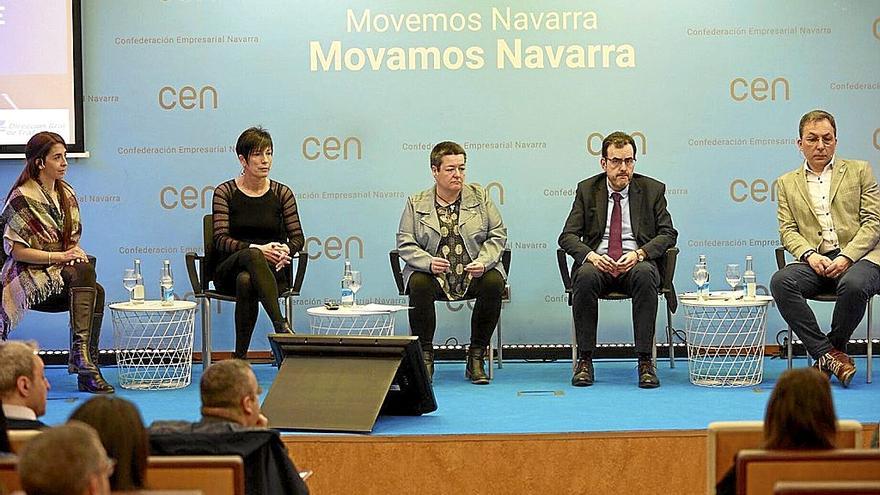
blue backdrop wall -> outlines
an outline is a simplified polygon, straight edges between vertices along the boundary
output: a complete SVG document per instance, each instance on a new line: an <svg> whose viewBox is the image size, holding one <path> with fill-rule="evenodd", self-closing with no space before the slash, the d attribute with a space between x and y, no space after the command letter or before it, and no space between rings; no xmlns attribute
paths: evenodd
<svg viewBox="0 0 880 495"><path fill-rule="evenodd" d="M803 162L795 144L798 118L812 108L825 108L838 118L839 156L877 161L880 144L880 3L851 0L770 2L759 1L507 2L396 1L368 2L261 0L84 0L83 33L87 159L74 160L68 178L80 195L85 225L84 247L99 258L99 276L111 301L127 298L120 276L136 257L143 260L149 297L157 297L161 260L172 260L178 298L192 298L182 258L187 250L201 250L201 216L210 212L212 187L240 172L233 146L242 129L258 123L272 131L275 143L273 178L289 184L297 195L311 259L303 293L296 307L297 329L307 331L305 308L337 296L344 257L365 273L361 299L399 303L387 262L406 195L432 184L427 157L433 143L451 138L468 150L468 180L487 186L506 220L512 252L512 303L504 308L507 343L569 342L570 316L555 264L556 239L569 210L577 181L598 172L601 137L617 129L635 134L639 148L636 171L665 181L681 250L676 285L691 289L690 272L699 253L708 255L714 289L723 287L723 265L754 255L759 282L765 285L774 270L773 249L777 246L775 178ZM67 348L66 318L33 313L11 334L16 338L35 338L48 348ZM630 305L606 303L602 307L600 341L631 342ZM457 303L439 310L438 340L468 338L469 312ZM223 303L214 318L215 349L232 348L232 306ZM20 170L20 162L4 161L0 167L0 182L9 185ZM265 349L269 323L263 316L252 349ZM768 327L770 337L785 325L773 308ZM102 344L113 345L108 317ZM397 331L407 332L406 317L400 315ZM831 318L827 306L818 310L825 323Z"/></svg>

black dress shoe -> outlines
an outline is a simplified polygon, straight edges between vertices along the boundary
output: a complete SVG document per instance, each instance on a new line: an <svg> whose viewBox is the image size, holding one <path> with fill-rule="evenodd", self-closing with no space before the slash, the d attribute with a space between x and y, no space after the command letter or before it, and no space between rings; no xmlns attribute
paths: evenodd
<svg viewBox="0 0 880 495"><path fill-rule="evenodd" d="M290 326L287 320L282 320L277 322L273 322L274 329L275 333L282 333L295 334L295 332Z"/></svg>
<svg viewBox="0 0 880 495"><path fill-rule="evenodd" d="M656 372L656 370L651 360L644 360L640 359L638 365L638 373L639 377L638 384L639 388L656 388L660 386L660 382Z"/></svg>
<svg viewBox="0 0 880 495"><path fill-rule="evenodd" d="M594 371L593 364L591 359L578 359L571 382L573 386L584 387L592 385L594 382Z"/></svg>

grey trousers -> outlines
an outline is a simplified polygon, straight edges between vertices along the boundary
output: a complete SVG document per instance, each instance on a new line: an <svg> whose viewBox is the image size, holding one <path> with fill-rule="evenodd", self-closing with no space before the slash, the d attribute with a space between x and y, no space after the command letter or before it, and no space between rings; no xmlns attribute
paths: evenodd
<svg viewBox="0 0 880 495"><path fill-rule="evenodd" d="M816 359L835 348L846 353L847 343L864 316L868 299L880 291L880 267L867 260L860 260L854 264L839 278L833 279L817 275L807 263L793 263L776 272L771 279L770 288L773 297L783 318L796 335L801 339L810 355ZM833 313L830 333L826 336L821 330L814 314L807 304L806 299L822 292L836 293L837 299Z"/></svg>

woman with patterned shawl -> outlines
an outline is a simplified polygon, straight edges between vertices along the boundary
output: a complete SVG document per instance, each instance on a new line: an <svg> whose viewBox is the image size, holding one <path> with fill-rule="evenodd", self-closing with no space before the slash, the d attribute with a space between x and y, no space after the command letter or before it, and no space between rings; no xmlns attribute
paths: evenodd
<svg viewBox="0 0 880 495"><path fill-rule="evenodd" d="M29 140L25 148L26 166L10 191L0 218L0 228L3 234L3 248L0 252L0 283L2 287L2 303L0 307L0 336L4 341L13 327L19 323L28 309L53 312L69 310L71 334L69 372L78 374L78 390L93 393L114 393L113 387L104 380L96 364L104 303L104 289L97 283L95 270L79 244L82 230L79 207L73 188L63 178L67 170L66 145L62 137L53 132L40 132Z"/></svg>

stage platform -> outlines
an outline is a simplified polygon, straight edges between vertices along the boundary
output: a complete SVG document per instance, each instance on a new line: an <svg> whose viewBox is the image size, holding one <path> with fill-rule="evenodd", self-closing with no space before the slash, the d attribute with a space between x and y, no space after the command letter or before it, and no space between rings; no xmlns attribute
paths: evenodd
<svg viewBox="0 0 880 495"><path fill-rule="evenodd" d="M689 383L686 360L679 360L675 369L669 369L667 360L659 362L660 389L648 390L637 389L635 361L596 361L596 385L582 389L569 386L571 362L539 363L509 361L498 371L491 386L474 386L463 378L464 362L438 363L434 384L439 410L421 417L380 417L371 435L286 433L285 440L298 466L316 471L309 483L315 493L584 493L705 494L705 428L710 421L761 419L772 388L786 362L766 359L764 382L756 387L722 389L698 387ZM198 381L201 368L196 365L192 386L171 391L135 391L118 389L118 395L137 403L147 423L162 419L197 419L199 415ZM880 386L876 358L873 384L865 384L865 358L857 358L858 373L848 390L831 382L838 417L858 420L866 426L866 442L880 420ZM52 388L45 422L52 424L63 422L89 395L77 392L75 380L63 367L51 366L46 369ZM277 370L269 365L253 366L263 390L267 391ZM105 377L116 384L115 368L105 367ZM805 366L804 359L794 365Z"/></svg>

